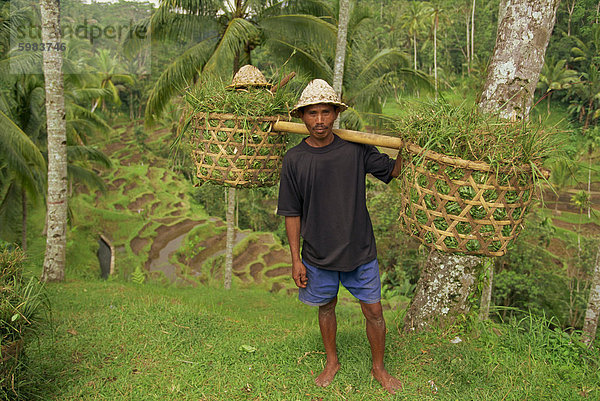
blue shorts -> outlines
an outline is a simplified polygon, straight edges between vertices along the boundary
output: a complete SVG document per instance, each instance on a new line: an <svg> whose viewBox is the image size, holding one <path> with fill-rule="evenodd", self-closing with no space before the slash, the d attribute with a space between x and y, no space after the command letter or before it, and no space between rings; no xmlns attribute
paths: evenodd
<svg viewBox="0 0 600 401"><path fill-rule="evenodd" d="M299 288L299 300L307 305L316 306L321 306L327 304L337 297L340 282L349 292L361 302L368 304L373 304L379 302L381 298L381 286L379 274L379 267L377 259L358 267L354 270L349 272L330 271L312 266L303 261L304 266L306 267L308 280L306 288Z"/></svg>

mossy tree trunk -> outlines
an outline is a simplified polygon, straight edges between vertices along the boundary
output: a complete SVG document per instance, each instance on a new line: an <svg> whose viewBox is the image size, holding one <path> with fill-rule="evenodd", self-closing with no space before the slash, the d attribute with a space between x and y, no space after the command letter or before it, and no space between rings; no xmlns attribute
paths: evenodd
<svg viewBox="0 0 600 401"><path fill-rule="evenodd" d="M554 25L559 0L502 0L500 6L497 39L486 82L478 107L485 112L499 112L501 117L513 120L527 117L532 104L534 92L544 60L545 51ZM457 315L469 313L471 305L468 301L477 287L480 259L474 256L461 256L433 251L424 266L415 294L405 318L405 330L422 330L435 323L443 325L453 322ZM491 280L487 280L491 291Z"/></svg>
<svg viewBox="0 0 600 401"><path fill-rule="evenodd" d="M589 298L584 321L583 332L583 342L588 345L591 345L596 336L599 316L600 316L600 247L598 251L592 277L592 282L591 284Z"/></svg>
<svg viewBox="0 0 600 401"><path fill-rule="evenodd" d="M504 0L500 1L498 31L494 52L489 65L488 74L479 105L480 109L485 112L500 113L500 116L509 120L527 119L533 102L533 97L544 61L546 49L552 32L559 0Z"/></svg>
<svg viewBox="0 0 600 401"><path fill-rule="evenodd" d="M476 290L478 273L480 262L478 257L447 254L437 251L432 251L424 265L413 299L405 316L404 325L404 331L419 331L434 325L447 325L452 323L458 316L469 312L470 306L469 297Z"/></svg>

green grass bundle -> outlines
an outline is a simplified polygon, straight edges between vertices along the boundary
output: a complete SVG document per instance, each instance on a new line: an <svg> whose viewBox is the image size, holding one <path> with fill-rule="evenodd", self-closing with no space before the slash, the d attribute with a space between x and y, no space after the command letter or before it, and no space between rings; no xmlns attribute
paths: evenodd
<svg viewBox="0 0 600 401"><path fill-rule="evenodd" d="M387 127L397 133L404 139L425 149L449 156L465 160L485 162L499 170L521 167L532 163L539 165L555 148L552 137L538 125L528 121L509 122L495 116L481 114L475 105L464 105L454 106L442 101L407 104L406 109L411 111L403 116L390 119Z"/></svg>
<svg viewBox="0 0 600 401"><path fill-rule="evenodd" d="M186 92L185 97L186 102L190 107L193 112L204 112L226 114L234 114L238 116L251 117L287 115L291 108L295 103L296 95L285 86L273 93L262 87L257 88L253 87L238 90L230 88L223 82L219 80L207 80Z"/></svg>
<svg viewBox="0 0 600 401"><path fill-rule="evenodd" d="M40 322L43 311L49 308L42 284L34 276L26 280L23 276L23 264L26 257L21 250L4 244L0 243L0 395L14 384L12 380L15 370L19 364L19 356L29 333L35 333L36 325Z"/></svg>
<svg viewBox="0 0 600 401"><path fill-rule="evenodd" d="M273 122L280 118L287 119L289 110L295 101L295 94L284 87L274 93L264 88L230 89L221 81L206 81L201 85L187 92L185 98L188 108L188 116L184 130L190 134L191 152L197 166L197 176L202 180L235 187L254 187L275 185L279 179L279 171L282 158L285 152L286 136L278 132L271 131Z"/></svg>
<svg viewBox="0 0 600 401"><path fill-rule="evenodd" d="M403 149L402 154L405 168L402 175L403 187L401 215L400 221L406 231L428 245L447 252L460 252L493 256L501 256L520 231L522 221L532 198L536 179L541 177L539 165L555 148L548 134L530 122L509 122L480 114L475 107L458 106L454 107L442 102L431 103L422 103L410 108L410 114L390 121L390 128L409 143L417 145Z"/></svg>

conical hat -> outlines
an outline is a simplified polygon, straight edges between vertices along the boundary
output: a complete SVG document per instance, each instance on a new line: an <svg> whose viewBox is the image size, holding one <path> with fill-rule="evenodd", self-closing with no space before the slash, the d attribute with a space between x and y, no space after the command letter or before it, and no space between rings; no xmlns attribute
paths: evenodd
<svg viewBox="0 0 600 401"><path fill-rule="evenodd" d="M294 117L300 117L300 109L307 106L324 103L327 104L331 104L337 107L340 113L348 108L347 104L342 103L332 87L325 81L321 79L316 79L309 82L309 83L302 93L298 102L289 114Z"/></svg>
<svg viewBox="0 0 600 401"><path fill-rule="evenodd" d="M230 88L236 88L259 87L271 87L273 84L268 83L265 78L261 71L257 68L251 65L246 65L241 67L235 75L232 81L232 84L227 87Z"/></svg>

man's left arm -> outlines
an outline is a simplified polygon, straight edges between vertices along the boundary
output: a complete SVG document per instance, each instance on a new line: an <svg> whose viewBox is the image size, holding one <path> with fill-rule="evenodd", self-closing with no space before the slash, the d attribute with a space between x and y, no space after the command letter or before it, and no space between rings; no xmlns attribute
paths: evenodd
<svg viewBox="0 0 600 401"><path fill-rule="evenodd" d="M395 160L395 163L392 171L390 175L394 178L398 177L400 174L402 166L402 163L400 154L398 154Z"/></svg>
<svg viewBox="0 0 600 401"><path fill-rule="evenodd" d="M394 178L400 175L402 168L402 158L399 153L394 161L387 153L382 153L374 146L365 146L365 168L367 173L371 173L372 175L385 183L389 183Z"/></svg>

